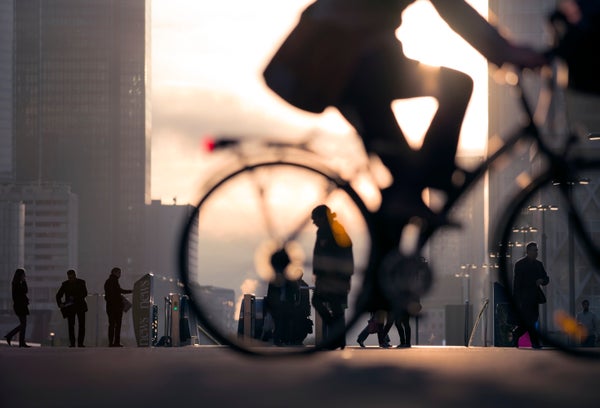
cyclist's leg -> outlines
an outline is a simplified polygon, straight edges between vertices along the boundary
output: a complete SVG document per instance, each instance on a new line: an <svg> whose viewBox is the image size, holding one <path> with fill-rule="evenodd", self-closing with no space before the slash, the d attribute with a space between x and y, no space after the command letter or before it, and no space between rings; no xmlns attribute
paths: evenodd
<svg viewBox="0 0 600 408"><path fill-rule="evenodd" d="M473 81L468 75L451 69L442 67L436 72L427 75L439 81L435 96L438 101L438 109L426 134L421 150L422 159L427 165L428 169L426 179L427 186L440 188L448 191L452 186L450 181L455 168L455 159L462 123L473 90Z"/></svg>
<svg viewBox="0 0 600 408"><path fill-rule="evenodd" d="M339 108L343 115L353 124L363 139L367 150L377 153L395 176L400 177L409 171L411 180L407 182L416 188L440 184L438 178L444 176L443 184L447 184L454 169L454 161L462 122L472 91L473 84L471 78L465 74L448 68L428 67L416 61L406 58L399 43L395 41L384 44L370 52L361 59L354 74L348 84ZM408 146L391 108L391 103L395 100L422 96L432 96L438 100L438 108L426 135L421 150L418 155Z"/></svg>

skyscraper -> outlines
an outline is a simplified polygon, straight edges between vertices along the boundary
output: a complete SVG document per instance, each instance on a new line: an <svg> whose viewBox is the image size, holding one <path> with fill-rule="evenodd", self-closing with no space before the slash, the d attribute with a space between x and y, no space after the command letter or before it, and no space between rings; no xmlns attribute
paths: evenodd
<svg viewBox="0 0 600 408"><path fill-rule="evenodd" d="M13 119L13 93L14 89L13 85L14 41L14 0L0 0L0 181L12 181L14 177L14 146Z"/></svg>
<svg viewBox="0 0 600 408"><path fill-rule="evenodd" d="M55 182L68 183L79 198L79 271L95 291L114 265L123 268L126 282L142 272L144 208L150 197L150 114L149 94L150 6L146 0L27 0L15 2L15 103L16 177L19 182Z"/></svg>

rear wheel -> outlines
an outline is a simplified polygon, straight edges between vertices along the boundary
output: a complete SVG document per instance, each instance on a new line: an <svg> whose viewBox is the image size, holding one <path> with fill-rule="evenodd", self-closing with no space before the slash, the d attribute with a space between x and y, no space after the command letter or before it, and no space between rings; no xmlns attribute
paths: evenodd
<svg viewBox="0 0 600 408"><path fill-rule="evenodd" d="M505 322L496 326L496 339L503 339L503 345L513 345L520 341L521 346L528 346L531 341L527 335L519 339L512 338L512 329L520 325L535 330L544 345L558 348L573 354L595 358L600 357L598 350L582 347L589 332L576 320L584 299L589 299L591 312L600 311L600 161L591 161L570 165L568 177L548 173L540 176L518 195L503 217L499 238L499 278L508 299L508 303L495 304L495 320ZM530 241L538 243L539 253L538 260L542 261L550 279L549 284L543 289L547 302L539 306L539 318L535 323L517 303L513 293L514 263L525 255L526 244Z"/></svg>

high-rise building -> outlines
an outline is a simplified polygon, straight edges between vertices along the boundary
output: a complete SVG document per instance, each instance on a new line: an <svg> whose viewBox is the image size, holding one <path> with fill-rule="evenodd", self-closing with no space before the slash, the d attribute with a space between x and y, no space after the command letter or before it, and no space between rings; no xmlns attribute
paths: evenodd
<svg viewBox="0 0 600 408"><path fill-rule="evenodd" d="M193 212L194 207L190 205L177 205L175 201L172 205L163 205L160 200L152 200L151 204L146 207L147 214L146 219L146 249L144 258L145 262L145 270L161 279L163 277L178 280L179 274L179 246L183 227ZM197 259L195 258L197 251L191 251L188 261L190 274L189 279L194 282L197 280ZM196 224L190 233L188 244L193 247L198 245L198 229Z"/></svg>
<svg viewBox="0 0 600 408"><path fill-rule="evenodd" d="M600 297L600 280L597 272L590 264L582 247L577 241L569 248L570 230L568 220L568 209L557 188L548 185L532 198L531 206L557 206L559 210L550 212L529 211L525 208L520 219L538 230L534 233L521 235L515 232L514 239L520 241L535 240L540 246L540 256L550 277L550 284L546 287L547 303L541 307L540 320L541 327L551 333L557 333L561 330L553 319L554 313L561 310L574 314L582 298L588 298L592 304L598 304ZM515 42L528 44L542 50L550 47L551 33L548 29L547 18L557 5L558 0L490 0L490 9L500 25L507 28ZM587 140L587 132L600 131L600 120L598 114L600 103L598 96L577 92L568 88L560 91L553 104L559 107L558 114L551 122L555 137L547 142L560 146L569 131L575 129L580 137L579 144L573 149L588 156L599 157L600 147L594 142ZM539 160L535 149L528 148L511 157L511 165L491 173L490 181L490 210L492 225L497 221L508 203L508 199L520 188L514 183L520 173L532 175L545 170L543 161ZM506 135L518 125L516 118L520 117L521 109L513 91L507 86L502 86L490 81L490 135ZM595 171L589 184L573 187L573 196L590 234L595 238L600 236L600 180L596 180ZM524 248L520 246L512 249L513 261L524 255ZM536 96L535 85L526 91L531 95Z"/></svg>
<svg viewBox="0 0 600 408"><path fill-rule="evenodd" d="M14 177L14 154L13 109L13 94L14 89L13 85L14 47L14 0L0 0L0 181L12 181Z"/></svg>
<svg viewBox="0 0 600 408"><path fill-rule="evenodd" d="M71 269L78 269L77 255L78 239L78 200L67 185L51 183L41 184L27 183L25 184L0 184L0 196L4 200L3 232L0 236L0 246L11 255L9 259L1 263L0 301L4 295L10 296L10 282L16 268L21 267L25 269L28 285L29 308L32 316L32 323L28 332L28 338L41 343L48 338L50 318L54 314L59 315L55 295L62 281L66 280L66 270ZM2 308L3 313L11 315L12 303L10 308Z"/></svg>
<svg viewBox="0 0 600 408"><path fill-rule="evenodd" d="M24 239L25 207L23 203L19 202L0 200L0 227L0 314L12 314L11 282L16 268L24 268Z"/></svg>
<svg viewBox="0 0 600 408"><path fill-rule="evenodd" d="M19 182L53 182L68 183L79 198L79 268L92 290L99 289L113 265L123 268L125 286L142 273L144 210L150 196L150 111L149 97L150 2L145 0L29 0L15 2L15 103L16 177Z"/></svg>

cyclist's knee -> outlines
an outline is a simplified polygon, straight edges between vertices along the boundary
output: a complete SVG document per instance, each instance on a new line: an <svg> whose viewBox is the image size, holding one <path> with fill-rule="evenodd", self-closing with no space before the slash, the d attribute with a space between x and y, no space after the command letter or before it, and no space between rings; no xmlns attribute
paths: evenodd
<svg viewBox="0 0 600 408"><path fill-rule="evenodd" d="M443 74L442 85L442 96L449 96L453 97L460 96L470 96L473 90L474 84L473 79L468 75L462 72L449 69L445 69Z"/></svg>

